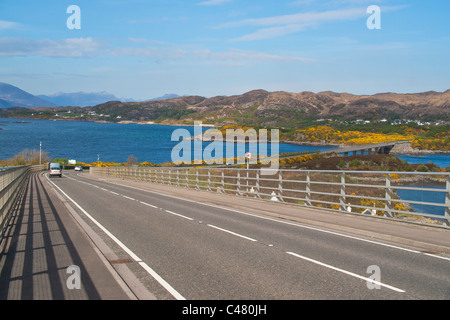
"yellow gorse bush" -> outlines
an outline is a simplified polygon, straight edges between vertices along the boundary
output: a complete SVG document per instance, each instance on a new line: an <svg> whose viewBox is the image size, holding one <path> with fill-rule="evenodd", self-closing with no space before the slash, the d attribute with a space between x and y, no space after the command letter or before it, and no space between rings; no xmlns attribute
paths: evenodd
<svg viewBox="0 0 450 320"><path fill-rule="evenodd" d="M352 131L343 132L332 128L328 126L318 126L302 130L298 130L296 131L301 140L311 142L318 142L335 143L358 144L366 144L379 143L391 141L411 140L415 137L411 134L404 135L396 133L392 134L372 133L368 132Z"/></svg>

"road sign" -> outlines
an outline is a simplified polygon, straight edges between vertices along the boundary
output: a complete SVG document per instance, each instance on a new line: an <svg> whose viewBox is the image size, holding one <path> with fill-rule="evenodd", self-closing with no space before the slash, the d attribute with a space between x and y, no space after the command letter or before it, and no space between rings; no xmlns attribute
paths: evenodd
<svg viewBox="0 0 450 320"><path fill-rule="evenodd" d="M252 155L251 154L250 152L247 152L245 157L250 160Z"/></svg>

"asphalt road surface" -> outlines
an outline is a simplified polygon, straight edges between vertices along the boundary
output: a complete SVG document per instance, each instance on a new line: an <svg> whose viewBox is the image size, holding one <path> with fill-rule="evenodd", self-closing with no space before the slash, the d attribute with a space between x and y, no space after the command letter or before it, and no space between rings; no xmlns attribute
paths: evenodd
<svg viewBox="0 0 450 320"><path fill-rule="evenodd" d="M124 266L133 274L136 290L147 290L150 296L156 299L222 299L262 300L271 299L295 300L306 299L403 299L434 299L445 300L450 298L450 256L429 254L409 248L275 218L209 204L204 204L188 199L130 187L92 178L88 173L64 172L63 178L49 178L44 173L41 178L48 181L63 196L79 215L96 233L114 254L111 264L118 269Z"/></svg>

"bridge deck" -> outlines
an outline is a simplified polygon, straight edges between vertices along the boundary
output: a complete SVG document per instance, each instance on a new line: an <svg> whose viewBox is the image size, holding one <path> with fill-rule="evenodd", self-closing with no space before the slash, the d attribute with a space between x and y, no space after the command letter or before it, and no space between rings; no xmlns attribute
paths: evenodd
<svg viewBox="0 0 450 320"><path fill-rule="evenodd" d="M334 149L321 151L321 153L333 153L331 152L340 153L345 153L343 154L350 153L362 152L381 153L389 153L391 149L395 146L396 142L391 142L393 143L385 143L371 144L363 145L351 146L347 146L342 148L338 148Z"/></svg>
<svg viewBox="0 0 450 320"><path fill-rule="evenodd" d="M39 300L48 299L126 299L136 298L122 287L107 266L107 261L101 259L90 240L81 229L61 199L55 193L48 183L38 174L33 173L15 209L5 237L1 243L0 250L0 300L29 299ZM342 232L356 234L373 239L397 243L427 251L450 253L450 238L447 230L420 226L349 214L336 214L324 210L303 208L288 205L175 187L164 185L116 179L101 176L102 180L154 191L178 197L211 204L224 206L241 211L274 217L280 217L317 227L332 229ZM82 276L82 289L68 289L66 282L68 278L67 269L71 265L77 265L86 271Z"/></svg>
<svg viewBox="0 0 450 320"><path fill-rule="evenodd" d="M90 241L86 235L79 227L59 198L53 192L50 188L46 187L37 174L32 174L15 209L0 247L0 300L82 300L129 299L98 254L93 248ZM80 275L81 287L69 289L67 283L73 272L67 273L70 265L77 265L82 270L89 271Z"/></svg>

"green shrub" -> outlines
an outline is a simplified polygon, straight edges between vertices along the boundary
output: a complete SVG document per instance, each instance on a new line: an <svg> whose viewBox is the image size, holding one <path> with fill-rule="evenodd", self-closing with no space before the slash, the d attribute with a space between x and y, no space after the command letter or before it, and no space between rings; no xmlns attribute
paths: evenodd
<svg viewBox="0 0 450 320"><path fill-rule="evenodd" d="M428 172L429 170L427 166L422 164L419 164L416 169L419 172Z"/></svg>

